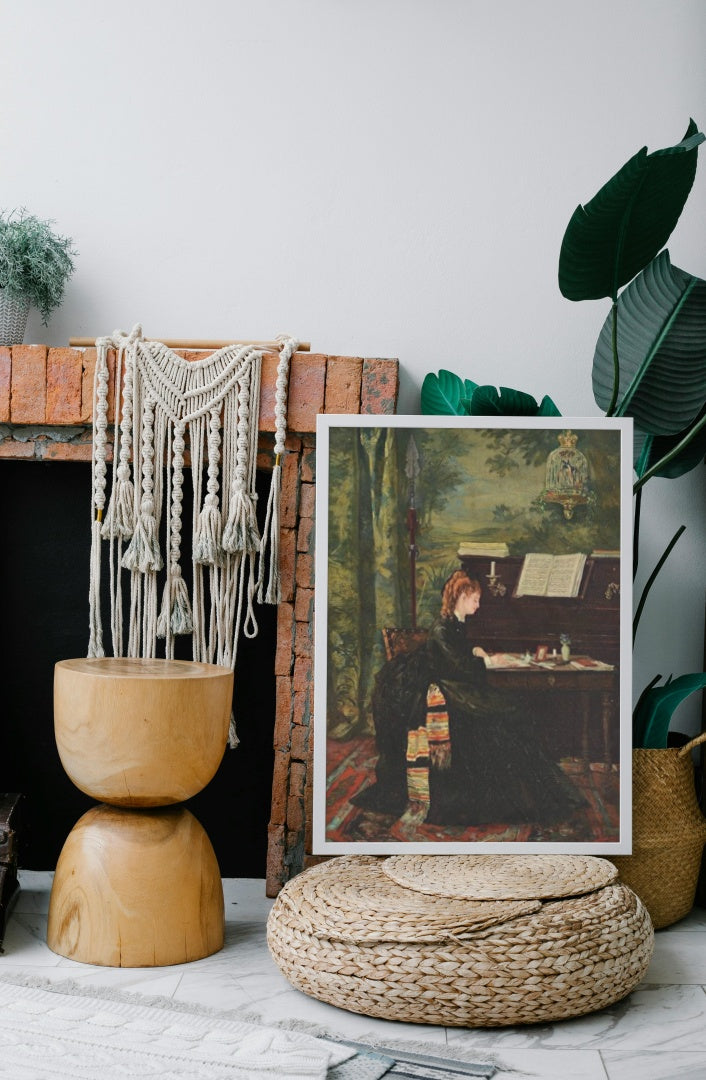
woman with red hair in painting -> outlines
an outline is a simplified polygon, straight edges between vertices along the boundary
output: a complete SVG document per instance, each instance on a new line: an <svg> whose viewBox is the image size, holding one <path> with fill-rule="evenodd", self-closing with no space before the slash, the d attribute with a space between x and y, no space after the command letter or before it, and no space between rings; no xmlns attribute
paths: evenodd
<svg viewBox="0 0 706 1080"><path fill-rule="evenodd" d="M378 753L375 783L357 794L352 801L359 807L386 814L405 815L420 823L466 827L485 824L555 825L569 821L584 804L583 796L540 746L516 695L504 694L486 685L486 662L489 658L483 647L470 645L468 621L480 607L481 586L461 569L452 574L443 587L440 615L421 647L388 660L377 676L371 701Z"/></svg>

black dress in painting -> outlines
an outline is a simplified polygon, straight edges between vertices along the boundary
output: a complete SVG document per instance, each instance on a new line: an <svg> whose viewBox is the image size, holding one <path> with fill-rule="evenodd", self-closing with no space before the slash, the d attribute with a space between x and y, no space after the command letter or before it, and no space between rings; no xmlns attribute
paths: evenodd
<svg viewBox="0 0 706 1080"><path fill-rule="evenodd" d="M429 767L429 811L425 820L432 824L470 826L484 824L548 824L566 821L584 804L583 796L539 745L528 713L518 695L500 692L487 685L484 660L473 656L466 625L455 618L439 620L430 631L427 641L414 651L394 657L379 671L371 698L378 755L376 782L353 798L354 805L377 812L401 815L408 805L406 753L408 732L425 724L428 686L435 682L446 699L449 724L450 762L447 768Z"/></svg>

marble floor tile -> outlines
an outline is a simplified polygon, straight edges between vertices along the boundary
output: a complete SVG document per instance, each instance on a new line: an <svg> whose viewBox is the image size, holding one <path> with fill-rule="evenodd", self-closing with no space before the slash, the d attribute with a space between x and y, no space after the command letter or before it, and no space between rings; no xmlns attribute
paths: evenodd
<svg viewBox="0 0 706 1080"><path fill-rule="evenodd" d="M569 1080L706 1080L706 911L697 909L679 923L656 934L655 955L641 985L627 999L597 1013L553 1024L492 1029L460 1029L408 1024L367 1017L330 1006L293 989L276 966L267 949L265 927L273 901L265 896L263 881L256 879L224 880L226 929L224 950L196 962L163 968L120 969L81 964L50 952L46 944L46 926L52 873L21 871L21 894L7 926L0 971L54 981L70 979L88 987L106 987L147 996L167 997L210 1008L235 1011L263 1022L327 1031L346 1039L462 1050L496 1066L496 1080Z"/></svg>
<svg viewBox="0 0 706 1080"><path fill-rule="evenodd" d="M591 1049L649 1049L660 1050L683 1049L706 1052L706 994L701 986L673 985L669 986L647 986L637 989L627 998L610 1007L584 1016L555 1023L488 1029L449 1029L449 1044L458 1041L466 1046L494 1046L504 1048L535 1047L550 1048L569 1047Z"/></svg>
<svg viewBox="0 0 706 1080"><path fill-rule="evenodd" d="M702 1052L674 1051L668 1053L605 1051L602 1055L608 1080L703 1080L706 1075L706 1059Z"/></svg>
<svg viewBox="0 0 706 1080"><path fill-rule="evenodd" d="M655 950L647 972L641 984L670 984L683 983L687 984L706 983L706 932L698 933L681 929L681 923L668 934L657 934L655 938Z"/></svg>
<svg viewBox="0 0 706 1080"><path fill-rule="evenodd" d="M491 1053L488 1057L488 1062L494 1064L497 1070L492 1080L538 1080L606 1080L606 1074L599 1051L587 1050L549 1050L533 1049L520 1051L504 1051Z"/></svg>

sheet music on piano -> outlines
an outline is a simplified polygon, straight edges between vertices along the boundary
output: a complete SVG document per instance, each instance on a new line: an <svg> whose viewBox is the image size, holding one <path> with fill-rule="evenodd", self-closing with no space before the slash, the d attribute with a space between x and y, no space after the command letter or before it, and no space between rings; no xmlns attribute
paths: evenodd
<svg viewBox="0 0 706 1080"><path fill-rule="evenodd" d="M579 593L587 557L585 553L578 552L564 555L554 555L543 553L526 553L515 591L515 596L577 597Z"/></svg>

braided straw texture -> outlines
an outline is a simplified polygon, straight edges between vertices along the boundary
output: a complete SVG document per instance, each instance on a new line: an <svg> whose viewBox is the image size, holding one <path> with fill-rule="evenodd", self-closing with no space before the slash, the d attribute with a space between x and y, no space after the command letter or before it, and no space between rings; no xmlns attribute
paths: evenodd
<svg viewBox="0 0 706 1080"><path fill-rule="evenodd" d="M413 890L438 896L483 900L547 899L587 893L611 883L617 879L616 868L604 859L588 856L550 855L403 855L390 857L384 864L384 872L399 884Z"/></svg>
<svg viewBox="0 0 706 1080"><path fill-rule="evenodd" d="M542 903L538 911L471 932L461 941L454 932L447 932L447 941L410 941L404 911L399 916L401 941L362 940L353 942L325 936L330 918L336 935L346 917L338 906L349 890L342 888L327 910L321 879L335 881L342 871L361 869L361 892L370 892L369 862L354 856L336 859L304 872L285 885L269 914L267 940L273 958L292 985L311 996L347 1010L381 1018L438 1025L487 1027L544 1022L577 1016L606 1007L628 995L645 974L653 949L654 934L647 911L634 893L622 884L611 884L586 895ZM304 918L298 908L311 880L317 882L317 919L313 929L309 907ZM376 921L385 923L391 911L376 912L373 896L367 897ZM407 898L404 907L411 911L411 923L419 926L420 910ZM364 902L356 899L350 919L359 919ZM392 893L387 892L383 904L392 903ZM442 899L444 911L450 902Z"/></svg>
<svg viewBox="0 0 706 1080"><path fill-rule="evenodd" d="M706 822L699 808L695 791L693 766L689 750L706 740L704 733L683 748L647 749L634 749L632 758L633 778L633 853L629 856L617 856L612 860L618 869L620 879L638 894L649 912L655 929L666 927L687 915L693 906L704 844L706 840Z"/></svg>
<svg viewBox="0 0 706 1080"><path fill-rule="evenodd" d="M541 909L539 900L507 901L443 900L410 890L394 882L384 871L382 860L373 856L345 856L337 860L335 876L326 863L294 878L291 886L283 895L283 903L302 926L312 935L350 943L377 942L445 942L451 939L463 939L479 930Z"/></svg>

